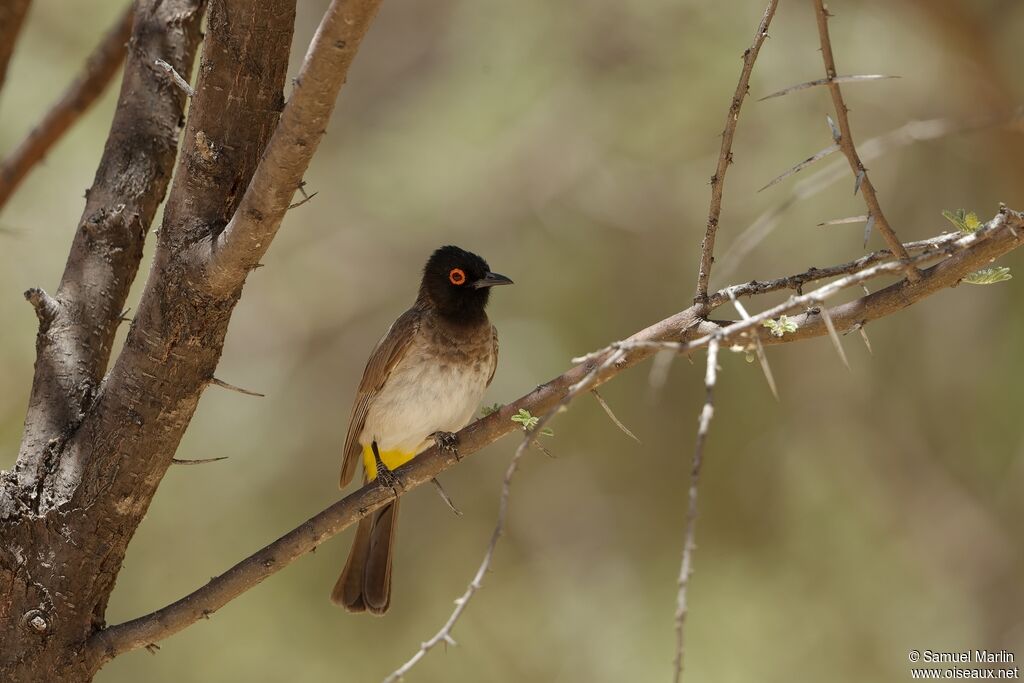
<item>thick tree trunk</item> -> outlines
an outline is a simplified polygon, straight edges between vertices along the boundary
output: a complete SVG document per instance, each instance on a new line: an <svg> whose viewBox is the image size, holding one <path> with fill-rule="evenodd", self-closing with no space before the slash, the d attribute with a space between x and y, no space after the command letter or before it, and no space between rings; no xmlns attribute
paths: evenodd
<svg viewBox="0 0 1024 683"><path fill-rule="evenodd" d="M130 535L129 526L122 517L96 516L88 504L72 503L76 480L67 473L81 471L83 452L78 443L96 439L96 431L81 431L93 406L128 292L141 258L143 241L171 177L185 95L159 76L152 63L159 57L188 74L199 43L203 0L140 1L136 10L117 113L78 228L61 283L53 299L38 289L25 293L40 317L36 369L17 466L3 477L0 507L0 681L86 681L98 667L97 657L84 656L84 645L89 635L102 625L106 604Z"/></svg>
<svg viewBox="0 0 1024 683"><path fill-rule="evenodd" d="M199 260L188 258L191 247L214 240L233 213L279 118L294 20L295 0L254 3L243 0L214 0L210 11L209 32L176 180L171 190L154 265L123 350L104 377L124 302L138 267L145 235L170 180L185 96L155 63L158 58L188 76L198 44L204 0L142 0L137 10L118 110L59 289L53 298L36 289L27 293L40 319L35 376L21 451L15 470L3 476L0 503L0 681L88 681L113 653L89 646L88 640L104 627L105 609L129 542L148 507L217 364L232 311L242 287L213 295L205 285Z"/></svg>

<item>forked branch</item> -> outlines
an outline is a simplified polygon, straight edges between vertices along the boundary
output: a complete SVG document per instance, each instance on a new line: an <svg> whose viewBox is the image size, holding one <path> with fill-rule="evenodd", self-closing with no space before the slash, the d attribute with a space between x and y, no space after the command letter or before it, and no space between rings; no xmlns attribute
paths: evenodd
<svg viewBox="0 0 1024 683"><path fill-rule="evenodd" d="M308 51L293 92L238 209L221 235L213 240L210 256L210 286L215 291L230 291L239 287L250 270L256 267L279 228L324 133L334 107L336 98L361 42L382 0L333 0L320 25Z"/></svg>
<svg viewBox="0 0 1024 683"><path fill-rule="evenodd" d="M869 210L868 226L874 225L882 236L890 250L900 259L907 260L908 256L895 232L890 225L883 212L874 187L858 154L852 135L847 109L837 77L837 72L831 45L828 27L828 13L822 0L814 0L820 44L829 90L835 109L839 133L836 142L847 159L855 177L855 187L861 191ZM912 281L916 281L920 276L916 268L910 265L906 274Z"/></svg>
<svg viewBox="0 0 1024 683"><path fill-rule="evenodd" d="M705 306L694 305L592 355L560 375L498 411L467 426L459 433L460 455L463 459L519 427L511 418L521 409L548 419L575 394L595 388L667 347L680 352L691 352L716 340L720 344L741 343L758 334L765 344L787 343L829 333L818 309L798 315L799 330L776 338L760 328L765 318L813 305L845 288L882 275L899 275L905 265L896 260L878 264L824 287L737 322L711 322L702 317ZM184 598L151 614L102 630L90 643L107 658L161 640L214 613L218 609L392 499L392 488L373 483L357 490ZM978 232L958 238L946 246L945 257L937 264L924 270L918 283L902 280L872 294L829 309L834 326L840 333L896 312L944 288L956 285L964 276L1021 245L1024 234L1024 216L1005 209ZM425 483L456 464L455 456L432 447L396 472L404 492ZM709 302L729 302L728 288L709 297ZM922 263L935 256L921 254L915 262Z"/></svg>

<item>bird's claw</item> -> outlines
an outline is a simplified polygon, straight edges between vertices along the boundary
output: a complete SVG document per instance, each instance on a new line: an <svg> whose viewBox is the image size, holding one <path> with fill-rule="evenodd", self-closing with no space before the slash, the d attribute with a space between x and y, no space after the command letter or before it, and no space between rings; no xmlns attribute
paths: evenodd
<svg viewBox="0 0 1024 683"><path fill-rule="evenodd" d="M432 434L435 443L440 451L452 454L456 460L461 460L458 450L459 439L457 433L439 431Z"/></svg>
<svg viewBox="0 0 1024 683"><path fill-rule="evenodd" d="M405 490L398 478L392 470L386 466L380 456L376 442L373 442L372 449L374 455L376 468L376 479L382 485L391 489L396 498Z"/></svg>

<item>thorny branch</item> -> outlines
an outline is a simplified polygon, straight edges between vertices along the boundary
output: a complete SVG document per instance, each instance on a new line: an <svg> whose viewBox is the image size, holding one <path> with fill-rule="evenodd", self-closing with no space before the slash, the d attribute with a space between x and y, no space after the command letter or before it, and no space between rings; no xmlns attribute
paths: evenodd
<svg viewBox="0 0 1024 683"><path fill-rule="evenodd" d="M859 156L853 139L846 106L839 83L828 30L828 13L822 0L814 0L820 44L829 89L836 113L839 133L835 140L846 157L856 178L856 188L860 189L869 209L868 227L875 224L889 248L899 258L905 260L909 257L886 218L882 210L873 185ZM907 275L913 282L919 278L919 273L912 265L907 271Z"/></svg>
<svg viewBox="0 0 1024 683"><path fill-rule="evenodd" d="M768 28L777 8L778 0L770 0L755 34L752 45L744 53L740 78L728 111L716 170L711 179L711 199L705 233L701 246L701 252L695 301L704 302L708 292L715 242L721 211L725 177L729 166L733 162L732 145L742 104L749 90L749 80L756 60L764 40L768 37Z"/></svg>
<svg viewBox="0 0 1024 683"><path fill-rule="evenodd" d="M714 413L713 394L717 376L717 359L719 347L719 340L713 336L708 345L705 384L706 391L704 404L699 417L698 427L691 468L684 539L680 571L678 582L677 607L675 615L676 651L674 662L674 682L678 683L681 679L684 665L685 639L684 625L688 613L687 592L692 571L692 554L696 547L695 538L697 513L698 487L704 456L704 449L712 417Z"/></svg>
<svg viewBox="0 0 1024 683"><path fill-rule="evenodd" d="M817 194L828 186L840 180L846 173L846 164L837 163L826 167L796 183L788 196L776 205L761 213L733 242L726 251L717 271L719 277L729 278L742 260L760 244L778 224L783 214L798 202ZM1018 126L1022 118L1021 112L1016 112L1009 116L987 114L963 120L945 118L911 121L883 134L870 139L859 146L859 155L862 161L871 161L895 149L919 142L934 140L955 134L976 131L995 126ZM831 145L827 150L838 151L838 145ZM824 158L829 155L818 153L815 157Z"/></svg>
<svg viewBox="0 0 1024 683"><path fill-rule="evenodd" d="M225 89L217 79L231 72L212 68L201 76L188 126L179 174L181 197L172 195L158 247L157 263L190 270L181 283L160 269L147 285L140 321L111 374L115 381L96 388L109 359L110 343L141 253L141 243L166 186L184 97L164 78L156 88L152 68L166 57L170 74L188 73L197 40L201 0L181 1L184 11L175 13L159 0L138 13L122 94L127 120L153 121L153 128L115 125L107 146L142 152L118 164L102 163L62 285L53 298L36 288L25 293L40 318L40 353L75 349L70 384L54 379L33 394L23 447L27 481L39 475L46 435L78 426L83 414L91 421L75 437L79 446L97 425L125 424L121 401L132 396L123 390L143 355L151 363L184 348L164 332L180 333L210 353L190 359L209 372L161 396L160 415L186 416L165 427L157 454L169 463L196 464L217 460L171 460L202 387L211 384L250 394L213 376L230 313L249 271L256 267L275 235L330 118L335 98L380 0L333 0L311 45L292 96L279 121L277 100L259 107L273 136L264 150L262 134L252 135L242 160L221 157L236 148L226 143L232 126L218 127L218 112L197 102ZM884 218L853 142L838 82L856 77L836 77L822 1L816 0L827 77L841 126L835 140L847 155L870 209L869 225L876 221L890 248L848 263L768 281L753 281L709 294L708 287L726 174L738 118L755 61L778 3L771 0L748 51L725 125L704 239L695 305L586 357L565 373L460 432L460 456L468 456L518 427L510 418L522 409L542 416L532 430L537 431L580 394L595 388L662 349L686 354L707 345L706 398L695 447L678 596L676 678L682 675L686 592L692 568L699 474L712 411L717 356L722 344L766 345L849 331L922 300L1021 244L1022 215L1005 209L976 234L940 236L919 244L901 245ZM84 650L72 653L84 662L100 662L136 648L158 649L157 642L205 617L393 498L394 490L375 481L344 498L179 601L130 622L93 631ZM479 569L441 630L387 680L398 679L440 642L454 643L451 632L488 571L506 524L513 475L534 437L529 432L513 454L504 478L497 522ZM135 454L124 439L103 444L82 461L88 469L83 476L75 459L66 460L66 481L98 485L97 470L132 479L105 465L129 463ZM205 337L187 326L155 327L163 295L223 306L206 320ZM708 313L729 300L791 288L798 293L779 305L751 316L736 302L742 321L708 320ZM456 462L452 454L430 449L396 473L403 493L431 480ZM825 308L826 298L875 277L904 275L908 278L846 304ZM115 183L124 165L152 171L143 196L134 196ZM760 325L767 319L800 310L796 331L781 338L765 334ZM100 236L124 262L104 262L105 254L87 254L79 242ZM60 405L70 391L83 389L65 412L46 422L36 414L43 403ZM130 491L139 498L125 498L134 520L143 514L153 491ZM230 31L212 30L207 46L225 52ZM264 10L294 17L294 2L264 3ZM843 276L805 295L801 290L806 283ZM259 97L235 97L242 115ZM122 557L115 557L100 574L116 575ZM138 442L149 443L143 421L136 421ZM109 589L95 606L94 616L102 617ZM80 486L71 502L81 502L89 487ZM0 37L17 35L4 26L0 8ZM98 390L101 402L104 413L91 409ZM278 93L269 77L263 95ZM116 52L113 32L103 44ZM113 240L123 232L130 237L124 245ZM166 294L167 283L186 289ZM82 284L96 285L84 298ZM240 173L234 182L220 171ZM110 509L110 495L97 509ZM201 179L206 190L187 183ZM923 272L914 268L939 260ZM178 370L188 364L176 355ZM7 4L27 7L27 0Z"/></svg>
<svg viewBox="0 0 1024 683"><path fill-rule="evenodd" d="M488 416L470 424L459 433L460 457L464 459L517 428L511 417L521 409L543 416L538 428L578 393L597 387L664 348L685 354L717 340L720 346L743 341L756 333L766 345L786 343L828 334L817 309L795 316L799 330L779 338L765 333L760 326L768 318L821 302L842 289L882 275L899 275L906 266L898 261L887 261L849 275L833 283L738 322L715 322L702 317L704 306L696 304L625 339L586 356L566 372ZM112 656L162 640L201 619L205 619L227 603L394 498L392 488L372 482L344 498L185 597L153 613L99 632L90 644ZM920 282L899 281L883 289L829 309L835 328L842 333L905 308L945 288L956 285L964 276L1021 245L1024 233L1024 215L1004 209L983 228L944 244L943 260L922 272ZM405 494L456 464L455 456L432 447L395 473ZM728 287L708 297L711 309L729 301ZM935 256L930 253L914 257L919 264Z"/></svg>

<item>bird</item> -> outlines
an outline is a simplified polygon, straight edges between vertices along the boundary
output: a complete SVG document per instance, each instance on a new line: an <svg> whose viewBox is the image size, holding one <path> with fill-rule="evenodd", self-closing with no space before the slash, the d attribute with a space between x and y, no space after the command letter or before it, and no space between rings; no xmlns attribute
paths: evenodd
<svg viewBox="0 0 1024 683"><path fill-rule="evenodd" d="M457 434L472 418L496 371L499 338L485 311L492 286L514 284L508 277L492 272L483 257L449 244L436 249L425 263L416 302L392 324L371 353L357 391L344 447L340 483L342 489L352 481L358 462L363 462L364 483L380 478L383 483L394 482L391 472L434 444L457 455ZM348 560L332 591L331 601L349 611L383 615L390 607L392 558L399 502L397 495L392 502L360 519Z"/></svg>

